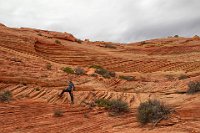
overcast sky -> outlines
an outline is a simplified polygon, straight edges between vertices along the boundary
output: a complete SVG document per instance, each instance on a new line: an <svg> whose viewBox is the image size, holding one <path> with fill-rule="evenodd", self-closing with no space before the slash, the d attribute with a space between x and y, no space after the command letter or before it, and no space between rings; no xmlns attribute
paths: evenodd
<svg viewBox="0 0 200 133"><path fill-rule="evenodd" d="M103 41L126 42L131 42L154 38L172 36L176 34L183 36L189 36L200 35L200 0L0 0L0 23L13 27L28 27L58 31L71 33L78 38L84 39L87 38L94 41L103 40Z"/></svg>

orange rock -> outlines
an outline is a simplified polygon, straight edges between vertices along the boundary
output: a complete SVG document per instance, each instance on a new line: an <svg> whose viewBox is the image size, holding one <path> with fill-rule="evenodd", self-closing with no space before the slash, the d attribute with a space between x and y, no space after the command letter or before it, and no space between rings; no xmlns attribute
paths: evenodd
<svg viewBox="0 0 200 133"><path fill-rule="evenodd" d="M86 74L89 75L91 75L95 73L95 69L94 68L90 68L88 69Z"/></svg>
<svg viewBox="0 0 200 133"><path fill-rule="evenodd" d="M75 42L76 40L76 38L71 34L64 32L66 33L54 32L50 32L49 34L53 35L54 38L56 38L70 41Z"/></svg>
<svg viewBox="0 0 200 133"><path fill-rule="evenodd" d="M0 23L0 27L6 27L4 24Z"/></svg>

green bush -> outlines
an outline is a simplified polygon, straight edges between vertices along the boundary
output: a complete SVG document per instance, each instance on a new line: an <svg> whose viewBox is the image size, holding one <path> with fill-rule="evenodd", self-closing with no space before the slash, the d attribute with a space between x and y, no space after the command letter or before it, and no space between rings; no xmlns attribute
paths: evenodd
<svg viewBox="0 0 200 133"><path fill-rule="evenodd" d="M61 44L62 43L58 40L55 40L56 45L57 44Z"/></svg>
<svg viewBox="0 0 200 133"><path fill-rule="evenodd" d="M192 94L200 92L200 82L198 81L196 82L190 82L188 85L189 89L187 91L188 94Z"/></svg>
<svg viewBox="0 0 200 133"><path fill-rule="evenodd" d="M96 106L104 107L109 110L109 111L113 113L118 114L124 113L129 111L129 107L127 103L119 99L115 100L102 99L98 99L94 102L98 105Z"/></svg>
<svg viewBox="0 0 200 133"><path fill-rule="evenodd" d="M75 68L75 74L78 75L84 75L86 73L85 70L79 67Z"/></svg>
<svg viewBox="0 0 200 133"><path fill-rule="evenodd" d="M66 67L62 70L65 72L69 74L74 74L74 70L73 69L69 67Z"/></svg>
<svg viewBox="0 0 200 133"><path fill-rule="evenodd" d="M54 111L54 117L62 117L64 112L58 109Z"/></svg>
<svg viewBox="0 0 200 133"><path fill-rule="evenodd" d="M119 76L119 78L124 80L131 81L135 80L135 77L131 76Z"/></svg>
<svg viewBox="0 0 200 133"><path fill-rule="evenodd" d="M7 91L1 92L0 95L0 102L9 102L12 98L12 94L8 89Z"/></svg>
<svg viewBox="0 0 200 133"><path fill-rule="evenodd" d="M141 103L140 106L139 105L137 112L138 110L137 118L140 123L145 124L150 122L151 123L155 123L160 120L165 118L170 112L170 109L159 101L157 100L148 100L148 101Z"/></svg>

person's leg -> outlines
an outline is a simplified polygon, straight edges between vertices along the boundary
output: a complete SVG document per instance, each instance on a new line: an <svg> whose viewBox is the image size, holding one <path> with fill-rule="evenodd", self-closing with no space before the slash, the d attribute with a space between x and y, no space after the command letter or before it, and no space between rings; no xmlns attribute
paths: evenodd
<svg viewBox="0 0 200 133"><path fill-rule="evenodd" d="M67 92L65 91L67 90L63 89L60 95L60 97L62 97L64 92Z"/></svg>
<svg viewBox="0 0 200 133"><path fill-rule="evenodd" d="M74 100L73 93L70 91L68 91L71 98L71 103L74 104Z"/></svg>

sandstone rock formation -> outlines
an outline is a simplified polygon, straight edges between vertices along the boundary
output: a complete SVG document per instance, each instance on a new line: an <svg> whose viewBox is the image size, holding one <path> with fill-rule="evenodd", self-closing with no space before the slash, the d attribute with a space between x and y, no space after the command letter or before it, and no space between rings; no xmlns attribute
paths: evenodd
<svg viewBox="0 0 200 133"><path fill-rule="evenodd" d="M76 39L73 35L66 33L61 33L35 29L23 28L10 28L0 25L0 91L10 90L14 96L14 100L9 103L0 103L0 133L19 132L45 132L49 131L54 132L84 132L86 133L91 132L100 133L104 132L111 133L116 132L121 133L139 132L186 133L196 133L200 132L200 115L199 111L200 105L200 100L199 93L192 95L185 94L188 88L189 81L200 81L200 40L191 38L167 38L148 40L143 43L138 42L124 45L120 44L104 42L95 42L85 41L81 44L77 43ZM163 120L153 129L151 124L143 126L136 120L137 108L141 102L150 99L158 99L170 106L174 111L167 120ZM127 102L131 109L130 113L116 117L110 117L104 109L92 108L87 106L97 98L116 99L121 99ZM75 105L70 106L69 101L69 96L65 95L62 99L57 96L61 91L67 85L66 80L72 78L78 90L74 92L75 98ZM95 65L100 66L109 71L116 72L116 77L105 78L100 75L94 75L96 70L90 67ZM66 66L72 68L81 67L86 70L86 75L67 74L63 70ZM64 116L60 118L56 118L52 117L53 111L58 108L64 111ZM134 81L129 81L119 78L121 75L129 75L135 77ZM114 46L116 48L106 47L107 44Z"/></svg>

